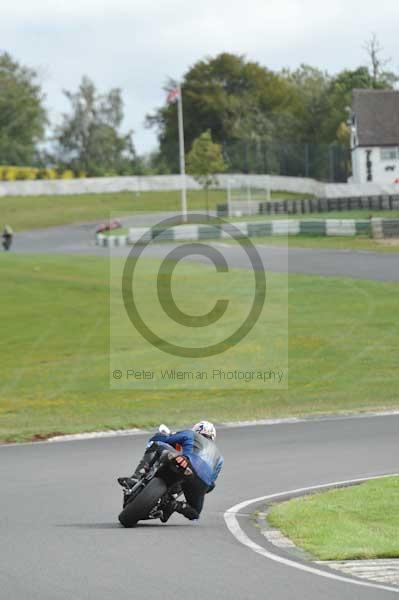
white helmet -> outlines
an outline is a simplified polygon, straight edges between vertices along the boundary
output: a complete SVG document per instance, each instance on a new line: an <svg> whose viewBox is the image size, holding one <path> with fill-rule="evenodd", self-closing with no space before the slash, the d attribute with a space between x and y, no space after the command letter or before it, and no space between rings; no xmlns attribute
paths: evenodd
<svg viewBox="0 0 399 600"><path fill-rule="evenodd" d="M196 432L212 440L215 440L216 436L216 430L214 426L211 422L207 421L201 421L194 425L192 429Z"/></svg>

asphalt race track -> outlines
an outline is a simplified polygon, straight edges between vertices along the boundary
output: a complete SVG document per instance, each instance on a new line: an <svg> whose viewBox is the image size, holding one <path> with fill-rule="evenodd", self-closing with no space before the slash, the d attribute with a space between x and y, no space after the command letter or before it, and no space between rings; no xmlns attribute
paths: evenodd
<svg viewBox="0 0 399 600"><path fill-rule="evenodd" d="M297 273L330 276L343 276L384 281L399 282L399 254L387 254L363 251L292 248L258 245L257 247L266 271ZM78 225L69 225L18 233L16 235L12 251L20 253L55 253L109 255L109 249L95 246L94 241L95 223ZM248 267L248 261L243 250L235 245L214 243L222 252L230 267ZM156 223L172 213L157 213L153 215L142 215L123 220L127 226L134 224L141 226ZM164 257L176 244L150 244L145 256ZM127 256L130 248L113 248L113 255ZM206 259L198 257L191 260L206 261Z"/></svg>
<svg viewBox="0 0 399 600"><path fill-rule="evenodd" d="M180 515L174 515L166 526L156 521L126 531L117 521L121 496L115 477L130 473L133 462L139 458L146 438L142 435L80 441L31 444L0 447L0 471L2 484L0 498L0 598L12 600L87 600L175 598L237 600L266 598L276 600L366 599L397 598L396 593L329 580L278 564L256 554L238 542L227 529L223 517L224 512L233 505L244 500L300 487L397 471L399 416L348 418L266 426L219 429L218 441L226 462L216 490L208 496L201 523L193 526ZM258 544L268 545L247 519L245 530Z"/></svg>
<svg viewBox="0 0 399 600"><path fill-rule="evenodd" d="M323 578L277 563L257 554L238 542L227 529L223 516L226 510L242 501L308 486L397 472L399 416L341 418L270 425L219 429L218 441L226 462L215 492L209 495L200 524L194 525L175 514L166 526L157 521L142 524L131 530L122 529L117 519L121 504L121 493L115 477L129 474L142 453L146 437L139 435L76 441L0 446L0 598L10 600L85 600L134 599L247 600L263 598L274 600L372 600L397 597L396 593ZM266 270L356 277L386 281L399 281L399 255L367 252L295 249L286 250L282 248L258 246ZM108 249L94 246L94 224L60 227L17 234L13 251L24 253L59 253L108 255ZM240 524L253 541L276 553L252 524L249 515L240 516ZM230 265L246 267L242 254L237 248L220 244ZM149 254L164 257L172 245L154 245ZM116 251L125 256L129 250L121 247Z"/></svg>

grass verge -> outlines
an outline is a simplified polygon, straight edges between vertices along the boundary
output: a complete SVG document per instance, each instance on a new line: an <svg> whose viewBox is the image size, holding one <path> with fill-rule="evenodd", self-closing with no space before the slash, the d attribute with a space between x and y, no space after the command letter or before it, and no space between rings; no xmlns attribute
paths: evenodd
<svg viewBox="0 0 399 600"><path fill-rule="evenodd" d="M300 248L316 248L369 251L388 253L395 253L399 252L399 244L395 245L384 244L384 243L365 236L311 236L304 234L294 236L279 235L272 236L251 238L251 242L258 245ZM129 234L129 228L120 228L115 230L103 232L106 237L115 236L124 236ZM230 238L223 238L222 243L236 244L236 241ZM157 243L170 243L169 240L164 240L160 239Z"/></svg>
<svg viewBox="0 0 399 600"><path fill-rule="evenodd" d="M268 517L269 522L294 541L296 545L306 550L319 560L344 560L390 558L399 558L399 541L397 533L399 526L399 477L392 477L372 481L356 486L314 494L279 504L273 507Z"/></svg>
<svg viewBox="0 0 399 600"><path fill-rule="evenodd" d="M252 242L258 245L287 247L287 245L292 248L310 248L348 250L369 251L381 253L399 253L399 243L395 240L377 240L363 235L349 236L313 236L302 234L300 235L284 235L280 236L276 235L272 236L251 238ZM129 235L129 228L121 228L102 234L108 236ZM222 243L231 243L235 245L236 241L230 238L223 238ZM168 240L158 240L158 243L168 243Z"/></svg>
<svg viewBox="0 0 399 600"><path fill-rule="evenodd" d="M311 236L304 234L299 235L288 235L260 237L251 239L258 245L287 247L288 246L294 248L308 248L331 249L349 250L368 251L386 253L399 253L399 244L392 243L392 240L375 240L366 236ZM235 241L228 238L224 238L222 243L235 243Z"/></svg>
<svg viewBox="0 0 399 600"><path fill-rule="evenodd" d="M289 277L289 340L290 384L288 390L255 391L247 393L216 388L212 390L151 391L109 390L109 303L108 260L96 257L68 256L22 256L2 253L0 257L2 342L0 349L0 441L24 440L51 433L154 425L162 421L178 425L205 417L219 421L392 408L397 406L397 368L399 353L397 341L398 284L349 279L294 275ZM200 281L203 294L215 294L214 268L191 264L187 291L188 298L199 299L191 292ZM270 274L269 283L279 285L284 275Z"/></svg>
<svg viewBox="0 0 399 600"><path fill-rule="evenodd" d="M129 228L119 228L117 229L113 229L115 230L101 232L101 234L107 236L105 237L116 236L124 236L129 234Z"/></svg>
<svg viewBox="0 0 399 600"><path fill-rule="evenodd" d="M16 196L0 197L0 211L2 222L10 224L16 231L89 221L102 221L108 219L111 213L116 213L129 215L137 212L168 211L179 211L181 207L181 199L179 190L168 192L145 192L139 193L129 192L115 193L49 196ZM188 192L188 209L206 212L206 193L202 190ZM226 190L211 190L209 194L209 209L216 209L216 204L226 202ZM272 199L301 197L300 195L286 192L273 192Z"/></svg>

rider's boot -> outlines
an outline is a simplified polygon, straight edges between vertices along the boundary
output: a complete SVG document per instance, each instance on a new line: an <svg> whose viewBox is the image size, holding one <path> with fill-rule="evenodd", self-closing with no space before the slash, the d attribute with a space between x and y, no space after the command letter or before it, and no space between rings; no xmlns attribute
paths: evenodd
<svg viewBox="0 0 399 600"><path fill-rule="evenodd" d="M163 513L160 519L162 523L166 523L169 519L170 517L176 510L178 502L174 499L170 501L170 503L164 508L163 509Z"/></svg>
<svg viewBox="0 0 399 600"><path fill-rule="evenodd" d="M194 520L198 520L199 516L199 514L197 510L191 506L186 502L182 502L176 501L176 505L175 511L181 514L189 520L192 521Z"/></svg>

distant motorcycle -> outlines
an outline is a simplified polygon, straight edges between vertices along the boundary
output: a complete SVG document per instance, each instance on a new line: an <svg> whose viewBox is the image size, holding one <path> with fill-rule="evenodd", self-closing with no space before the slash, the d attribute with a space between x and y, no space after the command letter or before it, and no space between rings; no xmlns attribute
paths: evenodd
<svg viewBox="0 0 399 600"><path fill-rule="evenodd" d="M187 458L170 445L163 442L152 442L151 448L154 452L146 473L131 489L124 488L123 509L119 516L120 523L125 527L132 527L142 520L156 519L162 517L164 512L182 493L182 484L185 478L192 476L193 472Z"/></svg>
<svg viewBox="0 0 399 600"><path fill-rule="evenodd" d="M2 239L2 244L4 251L8 251L10 248L12 244L12 235L7 235L3 234Z"/></svg>
<svg viewBox="0 0 399 600"><path fill-rule="evenodd" d="M122 224L120 221L115 219L116 220L108 221L110 222L100 224L96 230L96 233L100 233L108 231L113 231L111 230L122 228Z"/></svg>

